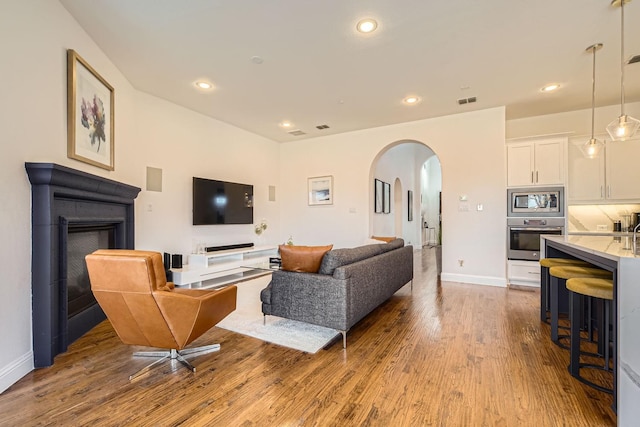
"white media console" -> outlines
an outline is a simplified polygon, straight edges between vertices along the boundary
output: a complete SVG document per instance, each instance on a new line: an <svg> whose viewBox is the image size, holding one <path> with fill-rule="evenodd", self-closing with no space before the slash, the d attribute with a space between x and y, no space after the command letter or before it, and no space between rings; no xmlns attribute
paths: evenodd
<svg viewBox="0 0 640 427"><path fill-rule="evenodd" d="M262 246L249 248L225 250L203 254L189 254L188 259L188 264L179 269L171 269L173 276L173 281L175 285L186 288L214 288L260 276L269 273L263 266L268 263L270 257L277 257L277 246Z"/></svg>

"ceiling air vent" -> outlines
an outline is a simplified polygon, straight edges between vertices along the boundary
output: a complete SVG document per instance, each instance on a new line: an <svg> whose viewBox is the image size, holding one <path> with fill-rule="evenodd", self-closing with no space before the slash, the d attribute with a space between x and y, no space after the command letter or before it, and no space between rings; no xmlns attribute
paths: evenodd
<svg viewBox="0 0 640 427"><path fill-rule="evenodd" d="M300 130L293 130L288 132L289 134L295 136L299 136L306 135L306 133Z"/></svg>
<svg viewBox="0 0 640 427"><path fill-rule="evenodd" d="M458 104L461 105L467 104L470 103L474 103L478 100L477 99L476 97L470 97L468 98L462 98L457 100Z"/></svg>
<svg viewBox="0 0 640 427"><path fill-rule="evenodd" d="M329 127L328 125L324 124L320 125L317 125L316 128L320 130L328 129Z"/></svg>
<svg viewBox="0 0 640 427"><path fill-rule="evenodd" d="M632 64L640 62L640 55L634 55L636 56L631 57L627 63L628 64Z"/></svg>

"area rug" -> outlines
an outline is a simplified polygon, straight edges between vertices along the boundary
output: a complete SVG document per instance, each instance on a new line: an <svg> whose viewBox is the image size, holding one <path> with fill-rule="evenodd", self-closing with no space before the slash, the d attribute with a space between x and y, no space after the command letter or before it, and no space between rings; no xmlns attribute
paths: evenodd
<svg viewBox="0 0 640 427"><path fill-rule="evenodd" d="M260 291L266 287L272 276L269 275L238 284L237 309L216 325L219 327L234 332L249 336L271 343L309 353L316 353L340 334L336 330L274 316L267 316L266 325L263 324L263 315L261 310Z"/></svg>

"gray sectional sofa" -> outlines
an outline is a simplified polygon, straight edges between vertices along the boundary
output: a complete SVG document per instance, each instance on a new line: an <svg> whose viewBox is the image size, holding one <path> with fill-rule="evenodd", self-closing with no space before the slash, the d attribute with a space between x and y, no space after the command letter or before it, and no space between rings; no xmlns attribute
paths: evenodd
<svg viewBox="0 0 640 427"><path fill-rule="evenodd" d="M413 279L413 246L405 246L403 239L397 239L388 243L367 245L354 248L335 249L325 253L318 273L306 273L277 270L273 272L272 279L268 286L261 291L262 311L265 316L272 315L305 322L339 330L343 337L343 345L346 349L346 333L351 327L394 294L398 290Z"/></svg>

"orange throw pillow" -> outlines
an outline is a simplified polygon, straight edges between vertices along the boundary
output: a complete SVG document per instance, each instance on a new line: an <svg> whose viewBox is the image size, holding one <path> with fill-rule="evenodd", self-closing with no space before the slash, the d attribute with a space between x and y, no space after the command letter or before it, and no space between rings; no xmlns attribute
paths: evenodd
<svg viewBox="0 0 640 427"><path fill-rule="evenodd" d="M390 237L376 236L372 236L372 239L382 241L387 242L387 243L396 239L396 237Z"/></svg>
<svg viewBox="0 0 640 427"><path fill-rule="evenodd" d="M317 273L319 270L324 254L332 249L333 245L321 246L307 246L285 245L280 245L279 247L282 264L281 266L282 270L298 272Z"/></svg>

